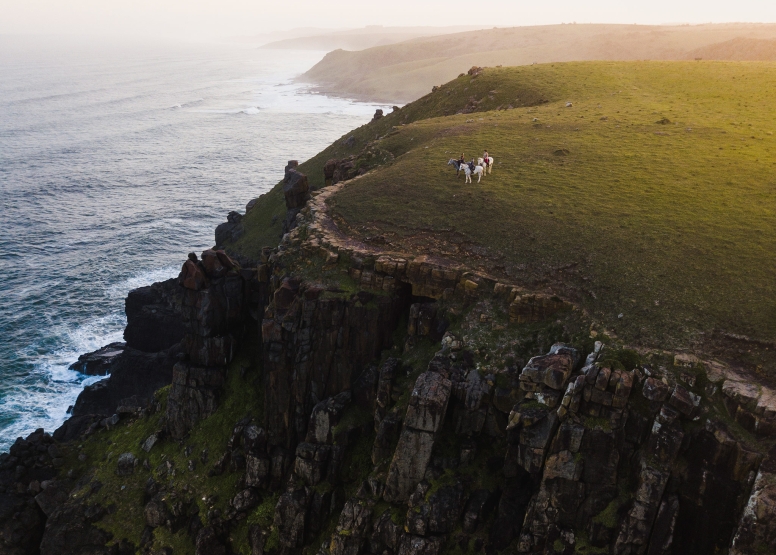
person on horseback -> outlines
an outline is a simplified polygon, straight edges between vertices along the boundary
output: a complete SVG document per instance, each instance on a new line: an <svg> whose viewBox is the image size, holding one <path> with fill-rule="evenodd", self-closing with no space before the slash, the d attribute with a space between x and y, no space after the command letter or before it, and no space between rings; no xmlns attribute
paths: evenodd
<svg viewBox="0 0 776 555"><path fill-rule="evenodd" d="M462 153L458 161L459 165L459 168L465 164L465 158L464 153Z"/></svg>
<svg viewBox="0 0 776 555"><path fill-rule="evenodd" d="M484 151L483 159L485 166L488 166L490 163L489 155L487 150Z"/></svg>
<svg viewBox="0 0 776 555"><path fill-rule="evenodd" d="M473 173L474 171L475 166L475 162L473 158L472 159L468 165L471 172Z"/></svg>

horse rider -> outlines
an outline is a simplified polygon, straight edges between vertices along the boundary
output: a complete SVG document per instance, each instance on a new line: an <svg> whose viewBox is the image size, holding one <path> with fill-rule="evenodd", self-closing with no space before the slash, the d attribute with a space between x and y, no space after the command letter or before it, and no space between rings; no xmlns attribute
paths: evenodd
<svg viewBox="0 0 776 555"><path fill-rule="evenodd" d="M464 153L462 153L458 161L459 163L459 168L465 164L465 158Z"/></svg>
<svg viewBox="0 0 776 555"><path fill-rule="evenodd" d="M486 149L484 152L483 159L485 166L488 166L489 164L489 157L488 152Z"/></svg>
<svg viewBox="0 0 776 555"><path fill-rule="evenodd" d="M475 168L475 162L473 158L472 159L468 165L471 172L473 173Z"/></svg>

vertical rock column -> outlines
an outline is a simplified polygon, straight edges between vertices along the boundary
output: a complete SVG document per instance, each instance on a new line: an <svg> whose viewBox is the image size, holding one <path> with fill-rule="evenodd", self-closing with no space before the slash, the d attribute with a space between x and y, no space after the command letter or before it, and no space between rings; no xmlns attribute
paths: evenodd
<svg viewBox="0 0 776 555"><path fill-rule="evenodd" d="M298 166L298 162L292 159L285 168L285 173L283 189L287 211L286 217L283 223L282 229L283 235L296 227L296 217L310 198L308 179L306 175L296 170Z"/></svg>
<svg viewBox="0 0 776 555"><path fill-rule="evenodd" d="M753 488L732 541L730 555L745 555L751 553L759 553L776 552L776 499L776 449L772 449L766 459L759 468Z"/></svg>
<svg viewBox="0 0 776 555"><path fill-rule="evenodd" d="M172 437L181 438L200 420L212 414L218 406L218 397L226 377L226 365L232 360L237 348L237 338L241 335L244 322L244 280L237 265L222 251L205 250L202 254L202 260L198 261L196 255L190 254L182 269L179 280L185 291L183 299L184 338L182 343L188 360L179 362L174 366L172 384L168 399L167 414L169 431Z"/></svg>
<svg viewBox="0 0 776 555"><path fill-rule="evenodd" d="M308 287L289 277L275 291L273 301L266 310L262 322L262 339L264 344L265 394L265 414L270 443L288 449L294 449L297 442L307 435L309 417L314 406L321 401L353 388L355 378L386 348L391 345L393 331L404 303L398 294L377 296L362 291L350 297L325 298L320 288Z"/></svg>
<svg viewBox="0 0 776 555"><path fill-rule="evenodd" d="M411 395L405 418L405 424L388 471L384 495L386 501L394 503L408 500L417 485L424 477L432 452L435 436L444 421L445 415L451 392L452 382L436 372L428 371L418 377Z"/></svg>

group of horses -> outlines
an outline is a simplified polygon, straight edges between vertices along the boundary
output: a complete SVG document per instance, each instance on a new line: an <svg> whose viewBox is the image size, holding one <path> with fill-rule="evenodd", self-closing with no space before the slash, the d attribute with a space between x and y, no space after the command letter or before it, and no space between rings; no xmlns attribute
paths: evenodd
<svg viewBox="0 0 776 555"><path fill-rule="evenodd" d="M447 166L453 165L456 170L456 177L462 169L465 173L465 183L472 183L472 173L478 177L478 183L480 183L482 176L492 173L492 168L494 161L493 157L488 157L487 164L483 158L478 158L478 163L474 167L473 172L468 163L462 163L458 160L454 159L449 159Z"/></svg>

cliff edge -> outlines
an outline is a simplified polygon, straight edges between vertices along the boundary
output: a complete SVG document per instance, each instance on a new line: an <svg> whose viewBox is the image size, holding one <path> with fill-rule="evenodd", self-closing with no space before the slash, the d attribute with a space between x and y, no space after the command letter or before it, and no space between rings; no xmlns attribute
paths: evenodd
<svg viewBox="0 0 776 555"><path fill-rule="evenodd" d="M724 160L743 171L759 171L753 155L770 147L766 136L749 148L696 114L694 133L658 122L641 102L660 108L660 90L672 93L718 67L573 64L559 68L475 69L416 103L376 118L306 163L289 162L283 182L218 227L214 249L189 254L177 279L129 293L126 345L115 345L78 362L110 375L101 388L84 391L69 422L51 435L40 429L0 456L0 544L5 554L205 554L434 555L464 553L609 554L755 554L776 550L776 390L770 384L768 326L756 337L736 327L698 340L708 322L741 302L741 292L757 294L758 268L726 288L734 303L695 307L704 318L687 321L681 302L656 318L650 311L609 314L633 279L627 249L652 262L639 240L661 226L630 208L617 186L600 192L606 166L573 159L587 146L608 155L624 144L639 185L626 191L660 196L660 185L626 147L634 140L663 156L662 172L675 168L658 141L678 135L699 145L735 144L740 150ZM478 148L486 142L497 163L480 184L462 184L446 164L445 151ZM570 213L578 211L599 243L574 267L566 259L589 233ZM696 258L668 244L660 253L666 261L681 251L688 275L700 280ZM769 80L768 68L734 67L749 85ZM688 148L680 163L690 172L700 172L709 159ZM557 139L556 127L568 141L565 154L536 155ZM688 294L658 269L662 295ZM698 208L674 183L671 203ZM709 207L721 193L715 180L703 191ZM613 82L634 84L640 93L612 93ZM673 75L649 89L643 84L658 75ZM520 165L511 159L509 143L522 152ZM728 206L730 231L741 216ZM663 333L661 326L679 318L682 324ZM500 224L495 235L484 213ZM746 216L756 223L761 205ZM520 224L511 229L505 213Z"/></svg>

